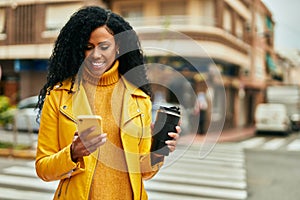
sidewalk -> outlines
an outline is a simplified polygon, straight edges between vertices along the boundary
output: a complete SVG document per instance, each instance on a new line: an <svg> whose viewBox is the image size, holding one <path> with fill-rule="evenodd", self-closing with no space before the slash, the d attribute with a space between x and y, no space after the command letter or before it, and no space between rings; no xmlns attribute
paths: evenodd
<svg viewBox="0 0 300 200"><path fill-rule="evenodd" d="M196 144L200 144L204 142L206 140L215 140L219 143L228 142L237 142L254 136L255 134L255 128L253 127L249 127L245 128L235 128L223 130L220 135L218 133L214 135L215 134L210 133L205 135L193 134L185 135L181 136L179 143L180 144L184 145L185 144L192 144L190 143Z"/></svg>
<svg viewBox="0 0 300 200"><path fill-rule="evenodd" d="M247 128L237 128L224 130L220 135L218 134L213 135L209 134L205 135L191 134L181 136L179 142L178 140L179 145L200 144L207 140L213 141L218 143L229 142L237 142L254 136L255 132L254 126ZM7 131L0 128L0 142L12 142L15 140L17 144L33 146L31 149L21 150L0 148L0 156L8 156L29 159L35 159L36 145L38 134L30 134L23 132L19 132L17 138L14 138L14 133L11 131Z"/></svg>
<svg viewBox="0 0 300 200"><path fill-rule="evenodd" d="M2 128L0 128L0 142L5 142L11 143L17 146L27 146L32 148L25 149L19 150L21 149L5 148L0 148L0 156L11 157L15 157L27 159L35 159L36 151L37 138L37 134L33 133L34 134L30 134L26 132L20 132L16 135L13 131L9 131L5 130Z"/></svg>

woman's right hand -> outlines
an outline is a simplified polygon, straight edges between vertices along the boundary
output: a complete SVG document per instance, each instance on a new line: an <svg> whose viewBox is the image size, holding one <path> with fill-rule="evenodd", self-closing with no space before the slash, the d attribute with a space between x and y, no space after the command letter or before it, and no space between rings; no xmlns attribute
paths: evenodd
<svg viewBox="0 0 300 200"><path fill-rule="evenodd" d="M104 144L105 144L107 135L103 133L91 138L88 137L90 133L92 133L95 129L95 127L91 127L79 133L80 137L79 135L78 137L78 132L75 133L73 143L72 141L71 148L71 155L72 161L76 162L79 159L77 158L82 158L83 156L87 156L96 151L96 149Z"/></svg>

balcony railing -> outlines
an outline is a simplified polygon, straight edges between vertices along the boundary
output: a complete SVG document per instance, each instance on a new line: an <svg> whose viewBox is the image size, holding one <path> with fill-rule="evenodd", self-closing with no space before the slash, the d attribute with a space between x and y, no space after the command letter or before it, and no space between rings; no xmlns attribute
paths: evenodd
<svg viewBox="0 0 300 200"><path fill-rule="evenodd" d="M133 27L137 27L152 26L163 28L169 28L179 26L212 26L212 27L216 26L216 23L214 18L202 17L186 16L178 15L175 15L171 16L166 16L148 17L144 17L126 18L126 19Z"/></svg>
<svg viewBox="0 0 300 200"><path fill-rule="evenodd" d="M216 23L214 18L200 17L196 17L177 15L173 15L175 16L168 16L146 17L134 17L126 18L126 19L130 24L132 26L135 28L147 27L166 28L178 28L182 30L183 28L181 27L185 26L186 29L196 28L211 27L215 27ZM50 30L49 28L42 33L42 37L44 38L55 37L58 35L59 31L63 26L64 25L59 22L56 23L58 24L52 24L52 25Z"/></svg>
<svg viewBox="0 0 300 200"><path fill-rule="evenodd" d="M182 32L187 32L191 31L194 32L203 33L207 35L212 35L220 37L243 49L247 49L249 46L247 40L242 36L233 35L230 31L226 31L224 28L220 28L217 23L214 17L210 17L198 16L200 17L181 15L174 15L170 16L166 16L148 17L143 17L125 18L134 28L139 28L138 32L143 32L142 28L155 28L150 30L154 31L156 27L157 28L169 29Z"/></svg>

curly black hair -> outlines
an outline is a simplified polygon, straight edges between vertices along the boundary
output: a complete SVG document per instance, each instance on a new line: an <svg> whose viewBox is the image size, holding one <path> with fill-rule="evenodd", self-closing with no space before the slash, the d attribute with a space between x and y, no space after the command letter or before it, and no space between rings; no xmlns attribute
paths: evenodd
<svg viewBox="0 0 300 200"><path fill-rule="evenodd" d="M65 80L72 77L72 84L69 90L71 94L75 81L75 77L79 70L85 58L84 52L91 33L97 28L105 25L108 29L115 36L115 41L119 48L119 65L118 69L120 74L125 75L126 79L138 87L151 97L151 89L147 79L145 67L140 67L144 65L144 57L138 36L129 23L124 20L121 16L110 11L97 6L89 6L82 8L73 14L69 20L61 30L56 42L51 56L49 62L47 81L40 92L37 107L40 113L41 112L46 95L53 89L55 85L60 84Z"/></svg>

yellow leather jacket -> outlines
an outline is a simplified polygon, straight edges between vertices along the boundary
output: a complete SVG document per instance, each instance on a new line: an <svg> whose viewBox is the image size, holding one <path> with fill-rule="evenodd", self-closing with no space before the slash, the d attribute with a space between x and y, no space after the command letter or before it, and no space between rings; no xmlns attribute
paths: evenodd
<svg viewBox="0 0 300 200"><path fill-rule="evenodd" d="M71 83L68 79L62 85L58 85L46 96L44 105L41 114L40 129L38 137L38 143L36 159L36 171L39 177L46 181L51 181L60 180L58 187L55 193L54 199L79 200L88 200L91 185L93 176L97 161L96 156L92 155L99 153L97 151L90 155L75 163L71 160L70 151L70 147L75 133L77 129L76 120L72 109L74 93L67 93ZM161 162L151 166L150 152L151 140L151 102L149 97L143 92L132 85L122 77L126 89L125 89L120 131L122 143L124 150L131 184L134 196L134 200L141 199L147 199L147 195L143 185L143 179L148 179L155 175L163 163Z"/></svg>

